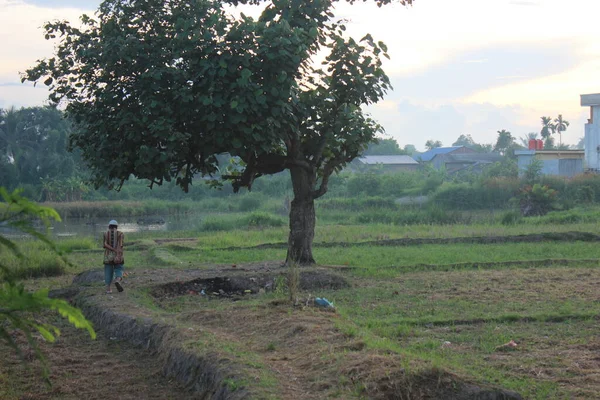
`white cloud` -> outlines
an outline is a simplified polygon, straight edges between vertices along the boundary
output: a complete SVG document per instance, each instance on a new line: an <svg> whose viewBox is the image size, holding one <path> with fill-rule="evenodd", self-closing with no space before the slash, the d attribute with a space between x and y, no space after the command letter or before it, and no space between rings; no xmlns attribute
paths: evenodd
<svg viewBox="0 0 600 400"><path fill-rule="evenodd" d="M43 24L48 21L59 19L77 22L82 13L81 9L67 8L42 8L19 1L0 0L0 41L2 45L2 60L0 64L0 83L13 82L19 82L19 73L34 65L35 61L42 58L52 56L53 43L44 39Z"/></svg>

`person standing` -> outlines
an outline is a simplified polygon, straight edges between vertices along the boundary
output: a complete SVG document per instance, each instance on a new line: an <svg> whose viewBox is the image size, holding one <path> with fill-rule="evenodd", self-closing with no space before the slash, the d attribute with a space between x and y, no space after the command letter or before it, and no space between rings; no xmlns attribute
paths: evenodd
<svg viewBox="0 0 600 400"><path fill-rule="evenodd" d="M106 288L106 294L112 293L111 287L111 283L114 283L118 291L121 292L124 290L122 284L124 264L124 256L123 252L124 234L120 231L117 230L118 224L116 220L111 220L108 227L108 231L104 233L104 239L103 243L104 253L104 272Z"/></svg>

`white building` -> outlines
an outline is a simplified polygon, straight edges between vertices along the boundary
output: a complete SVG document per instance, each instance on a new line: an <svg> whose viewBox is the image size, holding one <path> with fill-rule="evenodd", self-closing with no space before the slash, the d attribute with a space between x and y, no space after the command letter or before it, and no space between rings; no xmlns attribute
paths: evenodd
<svg viewBox="0 0 600 400"><path fill-rule="evenodd" d="M600 171L600 94L586 94L581 96L581 106L590 106L590 116L587 123L585 125L585 133L584 144L586 168L593 171Z"/></svg>

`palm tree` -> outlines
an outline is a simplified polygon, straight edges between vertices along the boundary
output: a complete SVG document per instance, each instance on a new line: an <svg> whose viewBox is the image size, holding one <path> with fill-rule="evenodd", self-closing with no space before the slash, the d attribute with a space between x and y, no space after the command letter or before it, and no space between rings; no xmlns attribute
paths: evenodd
<svg viewBox="0 0 600 400"><path fill-rule="evenodd" d="M531 132L521 137L520 140L523 147L528 148L529 144L529 140L536 140L538 135L538 134L534 132Z"/></svg>
<svg viewBox="0 0 600 400"><path fill-rule="evenodd" d="M562 132L566 130L569 125L569 122L563 119L562 114L559 114L557 118L554 121L554 126L555 130L559 133L559 149L562 145Z"/></svg>
<svg viewBox="0 0 600 400"><path fill-rule="evenodd" d="M550 117L543 117L545 116L541 117L543 127L540 133L542 138L544 139L548 139L555 131L555 127L552 123L552 118Z"/></svg>

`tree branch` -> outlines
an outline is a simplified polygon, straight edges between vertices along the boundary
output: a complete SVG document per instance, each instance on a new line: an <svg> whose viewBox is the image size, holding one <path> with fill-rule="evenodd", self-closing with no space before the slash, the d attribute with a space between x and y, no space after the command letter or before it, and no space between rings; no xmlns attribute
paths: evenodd
<svg viewBox="0 0 600 400"><path fill-rule="evenodd" d="M318 189L312 192L312 196L314 200L322 196L326 193L327 193L328 187L328 183L330 175L333 173L335 163L334 163L330 161L325 167L323 171L323 176L321 182L321 183Z"/></svg>

